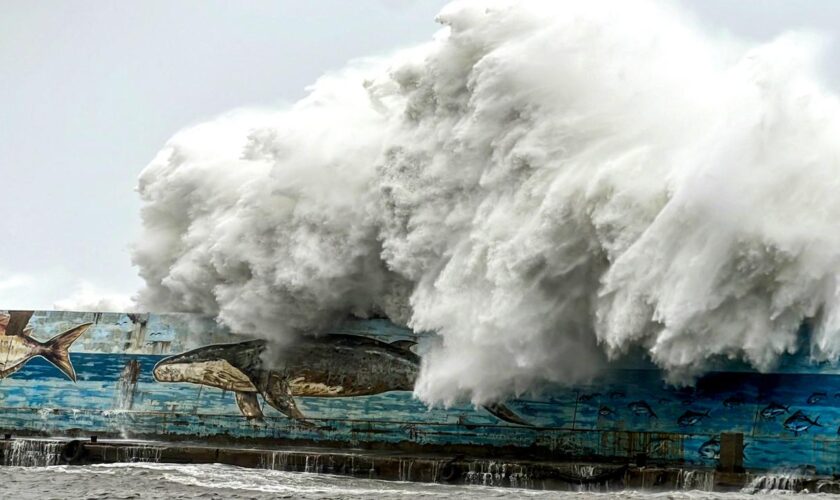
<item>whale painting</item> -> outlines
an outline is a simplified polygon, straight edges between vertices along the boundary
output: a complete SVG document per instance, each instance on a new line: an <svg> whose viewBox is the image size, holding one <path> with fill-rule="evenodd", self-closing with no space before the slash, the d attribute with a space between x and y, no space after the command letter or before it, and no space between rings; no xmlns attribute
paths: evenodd
<svg viewBox="0 0 840 500"><path fill-rule="evenodd" d="M284 349L269 366L264 359L267 343L263 339L230 344L210 345L164 359L155 366L153 373L158 382L184 382L213 387L234 392L241 414L250 419L262 419L264 415L256 395L260 394L266 403L290 418L300 420L306 425L304 416L295 403L295 397L345 397L366 396L392 391L412 391L419 371L420 357L409 349L415 342L402 340L390 343L358 335L333 334L320 337L303 338ZM503 421L525 426L531 425L502 403L483 406L486 410Z"/></svg>
<svg viewBox="0 0 840 500"><path fill-rule="evenodd" d="M38 356L42 357L59 369L72 381L76 382L76 374L70 358L68 348L91 326L91 322L82 324L65 331L45 342L38 341L31 336L32 330L27 326L33 311L10 311L0 316L0 379L7 377L21 369L31 359Z"/></svg>

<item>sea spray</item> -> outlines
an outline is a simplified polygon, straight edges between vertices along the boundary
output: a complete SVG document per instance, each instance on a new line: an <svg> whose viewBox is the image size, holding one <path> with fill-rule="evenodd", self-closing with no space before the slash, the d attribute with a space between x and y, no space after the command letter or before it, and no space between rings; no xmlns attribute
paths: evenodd
<svg viewBox="0 0 840 500"><path fill-rule="evenodd" d="M816 74L823 41L810 33L788 33L762 44L709 35L671 4L660 2L490 2L453 2L437 17L443 28L431 42L384 57L357 61L314 82L307 97L284 110L239 110L177 133L141 175L143 231L133 254L147 285L139 297L147 309L209 312L236 331L287 342L302 334L318 334L344 315L383 315L418 330L437 332L437 341L424 355L415 395L434 405L468 399L478 404L527 391L545 383L573 384L594 377L603 361L640 348L675 382L689 382L718 357L742 359L761 370L772 369L780 355L802 348L798 330L806 319L812 329L810 355L836 361L840 352L837 271L840 267L840 141L840 105Z"/></svg>

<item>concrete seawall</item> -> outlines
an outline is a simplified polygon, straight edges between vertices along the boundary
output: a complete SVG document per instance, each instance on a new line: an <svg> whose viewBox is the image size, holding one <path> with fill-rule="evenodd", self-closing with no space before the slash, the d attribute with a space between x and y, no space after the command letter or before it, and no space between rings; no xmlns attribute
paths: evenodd
<svg viewBox="0 0 840 500"><path fill-rule="evenodd" d="M615 491L625 489L652 491L686 490L719 491L741 490L755 492L777 489L840 494L840 481L800 471L769 474L750 472L725 472L709 469L651 466L635 464L607 464L476 458L462 455L444 456L338 449L300 448L260 448L221 446L193 443L172 443L151 441L8 438L0 442L0 464L11 466L83 465L128 462L147 462L185 464L216 463L249 468L259 468L293 472L331 474L387 480L467 484L548 490L585 491Z"/></svg>
<svg viewBox="0 0 840 500"><path fill-rule="evenodd" d="M386 479L442 480L454 474L460 480L524 484L523 477L544 488L553 482L597 485L618 480L631 487L670 487L697 484L739 488L752 480L737 475L743 471L800 470L827 478L840 473L840 369L789 355L774 373L756 373L734 363L725 363L699 379L693 388L665 385L661 372L646 359L632 356L611 365L588 385L544 387L540 392L477 406L465 401L448 407L430 407L414 397L411 390L423 356L434 344L434 334L413 332L382 319L348 320L335 326L327 335L284 348L282 368L264 360L265 341L239 337L198 316L47 311L0 311L0 318L17 327L5 335L23 346L76 332L69 354L74 378L39 356L24 357L2 380L0 395L0 433L18 437L115 440L167 442L166 456L209 449L218 450L211 460L252 467L268 461L240 450L268 450L294 470L307 470L307 462L333 456L328 467L349 474L372 469ZM347 464L339 457L349 455L355 460L376 457L378 464ZM316 449L300 464L296 452ZM225 458L227 450L236 450L236 460Z"/></svg>

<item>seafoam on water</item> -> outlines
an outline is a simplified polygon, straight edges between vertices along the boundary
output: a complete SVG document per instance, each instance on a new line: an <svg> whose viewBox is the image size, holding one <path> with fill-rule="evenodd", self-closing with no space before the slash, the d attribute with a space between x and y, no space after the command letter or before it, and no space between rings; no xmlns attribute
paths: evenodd
<svg viewBox="0 0 840 500"><path fill-rule="evenodd" d="M465 486L372 480L327 475L238 468L224 465L178 465L143 463L120 463L91 466L12 467L0 467L0 481L3 485L3 497L24 500L35 500L79 498L94 499L187 499L210 498L239 499L273 499L280 498L349 500L368 499L457 498L465 500L477 500L490 498L553 499L613 499L639 500L652 498L680 500L708 499L741 500L758 498L811 499L816 496L777 491L764 491L757 495L742 493L714 493L702 491L678 491L663 493L632 491L604 493L574 492L558 492L476 486ZM815 498L830 498L824 494Z"/></svg>

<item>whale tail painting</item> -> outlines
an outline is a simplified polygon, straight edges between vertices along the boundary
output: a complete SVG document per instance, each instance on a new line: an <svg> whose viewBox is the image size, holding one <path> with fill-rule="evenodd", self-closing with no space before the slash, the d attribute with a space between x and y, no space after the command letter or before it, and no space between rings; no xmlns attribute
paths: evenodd
<svg viewBox="0 0 840 500"><path fill-rule="evenodd" d="M65 374L72 381L76 382L76 373L70 358L69 348L81 335L85 333L90 326L89 323L74 327L54 337L42 345L43 349L40 355L50 362Z"/></svg>
<svg viewBox="0 0 840 500"><path fill-rule="evenodd" d="M78 338L88 330L92 323L86 323L73 327L45 342L39 341L31 337L31 328L28 323L33 311L9 311L8 315L0 315L0 380L18 371L33 357L40 356L47 360L66 375L72 381L76 382L76 374L70 358L69 348Z"/></svg>
<svg viewBox="0 0 840 500"><path fill-rule="evenodd" d="M163 359L155 366L153 373L157 382L184 382L213 387L234 392L241 413L249 419L262 420L263 414L257 395L273 408L304 425L311 425L296 404L294 397L351 397L372 395L392 391L412 391L419 371L420 359L410 348L415 342L404 340L389 343L363 336L334 334L321 337L305 338L290 346L267 367L262 363L267 344L263 339L230 344L210 345ZM497 403L485 407L494 417L518 425L533 426L503 404Z"/></svg>

